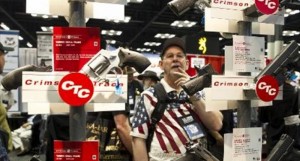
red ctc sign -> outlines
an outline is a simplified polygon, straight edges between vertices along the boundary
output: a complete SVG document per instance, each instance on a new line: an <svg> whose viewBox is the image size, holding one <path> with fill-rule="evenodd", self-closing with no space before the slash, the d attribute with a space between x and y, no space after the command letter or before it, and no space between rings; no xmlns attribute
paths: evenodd
<svg viewBox="0 0 300 161"><path fill-rule="evenodd" d="M255 3L256 7L261 13L266 14L274 14L278 9L279 5L279 1L277 0L255 0Z"/></svg>
<svg viewBox="0 0 300 161"><path fill-rule="evenodd" d="M63 101L73 106L79 106L83 105L89 101L93 95L94 89L93 84L89 78L85 75L80 73L72 73L63 77L59 83L59 94Z"/></svg>
<svg viewBox="0 0 300 161"><path fill-rule="evenodd" d="M279 86L276 79L273 76L267 75L262 77L257 81L256 86L256 93L259 98L263 101L268 102L274 100L278 94L279 90Z"/></svg>

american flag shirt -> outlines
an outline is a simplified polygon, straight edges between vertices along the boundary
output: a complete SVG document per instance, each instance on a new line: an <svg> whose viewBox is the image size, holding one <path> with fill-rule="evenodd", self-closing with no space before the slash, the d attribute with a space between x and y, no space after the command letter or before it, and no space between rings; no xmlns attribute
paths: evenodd
<svg viewBox="0 0 300 161"><path fill-rule="evenodd" d="M189 114L194 113L194 116L197 116L193 110L193 106L189 103L179 104L181 103L168 103L167 107L161 120L157 123L152 142L151 147L149 154L150 160L165 160L163 161L172 160L187 152L185 147L186 143L190 141L185 131L178 121L178 117L184 116ZM141 97L136 106L136 112L132 119L132 127L131 136L140 138L147 139L148 135L148 129L150 125L151 121L151 115L157 103L157 99L154 94L154 88L152 87L143 92ZM182 90L178 95L175 89L171 88L163 78L161 82L165 89L169 99L173 99L186 100L189 96ZM200 91L196 95L202 96ZM197 117L196 119L200 121Z"/></svg>

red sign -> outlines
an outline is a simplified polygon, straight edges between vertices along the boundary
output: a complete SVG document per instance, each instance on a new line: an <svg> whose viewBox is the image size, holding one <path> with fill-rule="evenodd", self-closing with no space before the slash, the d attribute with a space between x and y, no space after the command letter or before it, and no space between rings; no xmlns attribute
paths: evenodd
<svg viewBox="0 0 300 161"><path fill-rule="evenodd" d="M274 14L278 9L279 5L279 1L277 0L255 0L255 3L256 7L261 13L266 14Z"/></svg>
<svg viewBox="0 0 300 161"><path fill-rule="evenodd" d="M205 65L209 63L210 64L213 66L214 70L218 73L223 73L222 64L224 64L224 56L207 55L201 55L191 54L187 54L187 59L188 59L190 63L189 62L189 67L187 71L187 73L191 76L195 76L197 73L196 69L190 65L192 65L192 58L201 58L205 59Z"/></svg>
<svg viewBox="0 0 300 161"><path fill-rule="evenodd" d="M66 141L54 140L54 161L99 161L99 142L97 141Z"/></svg>
<svg viewBox="0 0 300 161"><path fill-rule="evenodd" d="M80 70L86 62L88 62L100 49L100 28L88 28L66 27L54 27L53 32L53 56L54 64L53 71L71 71L76 72Z"/></svg>
<svg viewBox="0 0 300 161"><path fill-rule="evenodd" d="M274 100L278 94L279 90L279 86L277 81L274 77L269 75L265 75L258 80L256 84L256 93L259 98L263 101L268 102Z"/></svg>
<svg viewBox="0 0 300 161"><path fill-rule="evenodd" d="M63 101L73 106L79 106L83 105L89 101L93 95L94 89L93 83L92 82L86 75L79 73L72 73L63 77L59 83L58 92Z"/></svg>

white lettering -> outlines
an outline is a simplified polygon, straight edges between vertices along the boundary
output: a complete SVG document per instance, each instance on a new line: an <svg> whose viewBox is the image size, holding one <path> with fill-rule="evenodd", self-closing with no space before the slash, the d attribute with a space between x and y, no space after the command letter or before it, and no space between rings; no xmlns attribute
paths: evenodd
<svg viewBox="0 0 300 161"><path fill-rule="evenodd" d="M229 6L233 6L246 7L250 6L250 4L246 2L237 2L229 0L224 0L226 1L222 0L214 0L213 3L216 4L220 4Z"/></svg>
<svg viewBox="0 0 300 161"><path fill-rule="evenodd" d="M259 0L257 1L264 2L265 5L270 9L275 9L276 5L276 3L274 2L270 2L270 0Z"/></svg>
<svg viewBox="0 0 300 161"><path fill-rule="evenodd" d="M267 94L268 93L270 96L274 96L276 93L276 89L271 87L271 85L267 85L267 83L265 82L260 82L258 85L258 89L265 90Z"/></svg>
<svg viewBox="0 0 300 161"><path fill-rule="evenodd" d="M245 82L234 82L220 81L215 81L214 83L213 81L213 86L224 87L248 87L249 85L249 83Z"/></svg>
<svg viewBox="0 0 300 161"><path fill-rule="evenodd" d="M43 79L38 80L26 79L25 82L26 85L39 86L57 86L59 85L59 81L51 80L41 80ZM117 84L118 83L112 82L101 82L93 81L93 86L95 87L99 86L100 87L113 87L117 86ZM122 87L124 86L124 83L120 82L118 85L119 85Z"/></svg>
<svg viewBox="0 0 300 161"><path fill-rule="evenodd" d="M64 83L63 81L62 88L64 90L73 90L73 94L78 94L76 95L80 98L87 98L89 96L90 92L90 91L91 90L82 88L82 85L74 85L76 84L72 81L65 81Z"/></svg>
<svg viewBox="0 0 300 161"><path fill-rule="evenodd" d="M89 96L90 92L88 89L81 89L80 91L79 89L78 96L78 97L83 98L87 98Z"/></svg>

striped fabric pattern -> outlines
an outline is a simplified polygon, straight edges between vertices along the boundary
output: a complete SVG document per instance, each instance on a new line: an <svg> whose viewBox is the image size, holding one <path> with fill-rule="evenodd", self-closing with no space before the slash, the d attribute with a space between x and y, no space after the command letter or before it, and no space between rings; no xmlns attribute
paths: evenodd
<svg viewBox="0 0 300 161"><path fill-rule="evenodd" d="M164 153L185 154L186 150L185 146L189 139L184 130L180 125L177 118L194 112L192 108L191 104L187 103L182 104L176 103L168 103L167 107L161 120L157 124L153 139L151 146L150 157L151 153L155 156L160 155L157 153ZM157 102L157 98L153 95L154 91L153 87L148 89L149 90L144 91L140 100L139 100L136 114L133 118L132 125L132 129L131 136L138 137L146 139L148 136L148 130L150 123L150 117L154 109ZM166 90L169 99L174 99L185 100L189 96L182 90L177 96L176 91L172 90L170 91ZM164 86L166 84L162 82Z"/></svg>

